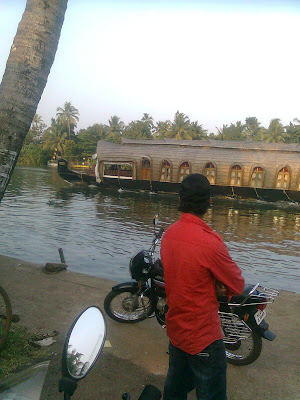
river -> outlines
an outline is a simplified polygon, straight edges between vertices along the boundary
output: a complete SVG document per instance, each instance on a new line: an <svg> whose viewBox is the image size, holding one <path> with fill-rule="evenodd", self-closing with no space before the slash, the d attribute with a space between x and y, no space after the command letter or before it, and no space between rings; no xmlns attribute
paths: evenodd
<svg viewBox="0 0 300 400"><path fill-rule="evenodd" d="M121 281L129 278L128 264L132 255L142 249L150 246L153 235L152 217L157 211L160 216L161 225L166 229L171 223L177 220L180 214L177 210L178 200L176 195L170 195L126 192L119 193L114 189L100 191L94 188L72 186L61 179L54 167L40 168L17 167L0 206L0 254L40 264L48 262L60 262L58 248L62 248L70 270L99 277ZM259 202L249 202L226 199L214 198L210 209L205 217L205 221L223 237L233 258L239 265L247 282L252 283L259 282L270 287L289 290L300 293L300 276L299 272L300 260L300 208L291 204L277 205Z"/></svg>

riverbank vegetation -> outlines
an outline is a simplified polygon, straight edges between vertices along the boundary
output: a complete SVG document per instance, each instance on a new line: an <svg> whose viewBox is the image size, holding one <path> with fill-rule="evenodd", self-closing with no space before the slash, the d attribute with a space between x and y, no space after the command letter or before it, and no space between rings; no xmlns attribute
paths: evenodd
<svg viewBox="0 0 300 400"><path fill-rule="evenodd" d="M36 113L26 138L18 161L19 165L43 166L50 160L60 156L72 161L87 161L95 152L97 141L102 140L119 143L122 137L133 139L157 139L170 138L180 140L205 140L209 139L222 140L251 141L262 141L270 143L300 143L300 120L296 118L285 127L279 118L272 119L267 127L262 126L256 117L247 117L245 122L239 121L217 128L217 134L210 133L197 121L191 121L189 117L181 112L177 111L172 121L168 120L155 122L149 114L144 113L140 120L132 121L126 125L116 114L110 118L107 124L103 123L97 123L84 129L76 130L80 115L78 110L69 102L65 102L64 107L58 107L56 116L51 119L50 126L46 126L41 117Z"/></svg>
<svg viewBox="0 0 300 400"><path fill-rule="evenodd" d="M24 367L29 367L50 358L52 349L48 347L34 347L31 343L35 340L36 336L23 326L12 324L7 341L1 353L0 362L0 381L4 380L12 374L16 373L24 369Z"/></svg>

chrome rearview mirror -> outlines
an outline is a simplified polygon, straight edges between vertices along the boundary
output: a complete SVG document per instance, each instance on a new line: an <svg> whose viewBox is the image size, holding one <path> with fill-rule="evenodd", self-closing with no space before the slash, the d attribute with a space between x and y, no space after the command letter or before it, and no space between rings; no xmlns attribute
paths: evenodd
<svg viewBox="0 0 300 400"><path fill-rule="evenodd" d="M77 379L81 379L87 374L94 364L97 359L102 348L103 347L106 335L106 324L102 313L100 309L96 307L88 307L79 317L70 331L70 335L67 344L67 368L70 375Z"/></svg>
<svg viewBox="0 0 300 400"><path fill-rule="evenodd" d="M98 307L92 306L83 311L77 318L72 325L69 331L65 342L62 360L62 378L60 382L60 391L67 392L71 397L77 386L76 382L86 376L94 365L101 352L105 342L106 334L106 324L104 316L102 312ZM68 389L65 384L68 380ZM72 390L70 390L70 381L71 381Z"/></svg>

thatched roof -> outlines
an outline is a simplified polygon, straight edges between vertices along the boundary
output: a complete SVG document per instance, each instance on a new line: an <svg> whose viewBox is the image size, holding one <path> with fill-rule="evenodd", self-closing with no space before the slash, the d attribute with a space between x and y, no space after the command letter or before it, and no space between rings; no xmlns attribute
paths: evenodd
<svg viewBox="0 0 300 400"><path fill-rule="evenodd" d="M300 152L300 144L296 143L274 143L258 142L236 141L224 141L211 139L207 140L185 140L167 139L167 138L159 140L141 140L122 138L122 145L130 146L131 145L159 146L186 147L203 147L216 148L239 149L256 150L277 151L284 150L282 151Z"/></svg>

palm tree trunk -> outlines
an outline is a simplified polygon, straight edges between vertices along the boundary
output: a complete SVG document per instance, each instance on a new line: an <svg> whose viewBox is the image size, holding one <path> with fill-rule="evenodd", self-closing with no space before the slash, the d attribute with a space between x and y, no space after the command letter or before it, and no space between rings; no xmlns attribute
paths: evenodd
<svg viewBox="0 0 300 400"><path fill-rule="evenodd" d="M55 55L57 48L68 0L27 0L27 4L12 45L0 87L0 202L4 194L21 149L24 140L29 129L45 86Z"/></svg>
<svg viewBox="0 0 300 400"><path fill-rule="evenodd" d="M68 119L67 123L68 127L68 135L70 141L70 122Z"/></svg>

